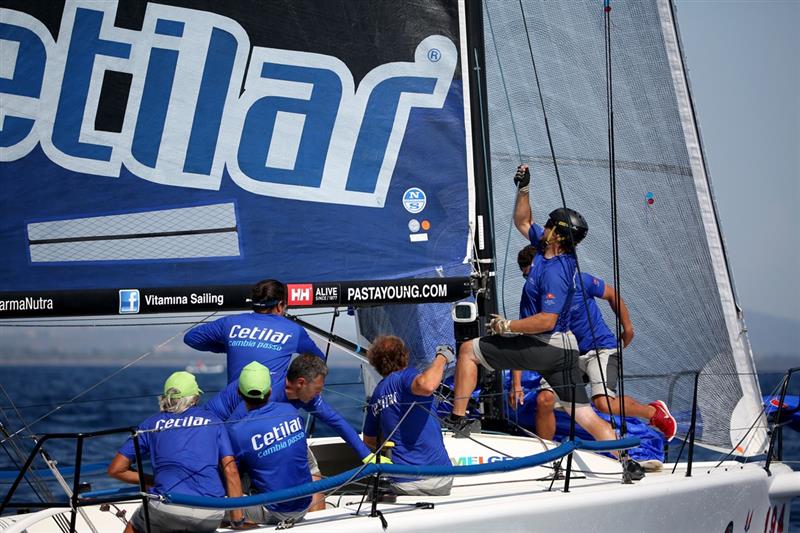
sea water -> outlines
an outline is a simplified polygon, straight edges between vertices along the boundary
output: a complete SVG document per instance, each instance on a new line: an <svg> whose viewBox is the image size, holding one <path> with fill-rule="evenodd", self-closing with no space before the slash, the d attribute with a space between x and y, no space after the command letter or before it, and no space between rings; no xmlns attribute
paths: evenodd
<svg viewBox="0 0 800 533"><path fill-rule="evenodd" d="M34 434L88 432L112 428L123 428L135 426L158 411L158 395L162 393L163 382L175 368L151 367L132 367L110 378L116 369L107 367L0 367L0 421L5 431L12 433L26 427L14 441L25 454L32 448L31 429ZM332 368L326 380L324 398L355 428L360 430L363 417L363 389L358 368ZM84 443L84 464L109 463L129 434L123 433L88 439ZM75 441L54 440L47 443L46 450L62 467L75 465ZM206 400L227 384L225 372L217 374L200 374L197 379ZM784 432L784 460L800 462L800 433L789 429ZM118 482L101 473L81 477L95 489L120 486ZM19 468L20 460L10 447L0 453L0 470L11 470ZM760 376L762 390L766 393L773 390L781 375L765 374ZM32 487L23 484L13 499L36 500ZM800 503L794 503L791 524L796 531L800 531ZM321 423L314 426L314 436L328 436L334 433ZM698 449L695 456L701 460L714 459L718 456ZM0 479L0 494L5 495L11 484ZM62 498L64 493L48 482L49 489ZM67 401L88 389L92 389L73 402ZM794 383L792 393L797 394L800 383ZM42 469L42 462L38 459L33 465ZM792 463L793 468L800 469L800 464ZM52 413L53 408L65 405Z"/></svg>

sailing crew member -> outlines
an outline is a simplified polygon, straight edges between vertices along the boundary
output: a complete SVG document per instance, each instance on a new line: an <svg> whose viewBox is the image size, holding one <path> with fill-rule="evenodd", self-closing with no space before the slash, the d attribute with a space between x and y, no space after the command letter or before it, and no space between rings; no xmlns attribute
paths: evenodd
<svg viewBox="0 0 800 533"><path fill-rule="evenodd" d="M633 339L634 331L627 306L611 285L598 278L586 273L581 273L581 282L576 285L570 312L571 330L578 342L580 352L579 367L589 379L592 401L596 409L602 413L620 415L620 400L616 397L618 350L616 338L606 324L594 299L599 298L606 300L619 318L622 328L621 340L623 347L627 347ZM650 424L663 433L669 442L675 435L678 426L664 402L660 400L644 405L627 395L621 399L624 403L626 415L647 419ZM537 397L536 425L538 434L543 438L552 439L555 429L553 392L544 386L539 394L547 396L541 400ZM518 252L518 263L526 279L535 259L539 257L536 246L528 245ZM524 396L521 383L521 371L514 370L512 374L510 401L512 408L521 403ZM547 428L552 427L553 433L538 433L540 426ZM552 422L539 419L552 418Z"/></svg>
<svg viewBox="0 0 800 533"><path fill-rule="evenodd" d="M155 494L176 493L214 498L242 496L240 478L229 437L219 419L197 405L201 392L192 374L183 371L173 373L164 383L164 393L159 399L160 412L138 426L138 439L142 457L150 455L154 476L145 475L145 485L148 491ZM222 510L212 510L172 505L155 500L147 500L150 527L154 531L183 531L214 532L219 527L224 514ZM130 468L136 457L133 437L124 444L108 467L108 475L123 482L139 485L140 467L138 472ZM147 531L143 510L139 507L128 522L125 533ZM241 509L231 511L234 526L245 527Z"/></svg>
<svg viewBox="0 0 800 533"><path fill-rule="evenodd" d="M395 464L408 465L452 465L444 445L439 421L432 408L433 393L441 383L445 367L456 358L453 349L447 345L438 346L432 364L423 372L408 366L409 350L400 338L393 336L379 336L373 343L367 353L368 360L383 378L374 389L367 410L364 426L364 442L374 450L386 439L394 443L391 459ZM392 478L390 483L394 492L403 495L427 495L436 496L449 494L452 486L453 477L437 477L424 479Z"/></svg>
<svg viewBox="0 0 800 533"><path fill-rule="evenodd" d="M312 480L308 461L305 425L296 408L286 402L270 402L271 382L269 369L258 362L251 362L242 369L238 381L238 390L244 401L247 412L241 419L227 426L234 452L242 473L249 476L249 486L245 485L245 491L251 494L264 493L301 485ZM247 519L263 524L278 524L279 529L290 527L305 515L312 501L311 495L288 501L246 508L244 512Z"/></svg>
<svg viewBox="0 0 800 533"><path fill-rule="evenodd" d="M284 317L286 309L286 286L273 278L258 282L252 289L252 305L254 312L224 317L209 323L196 326L185 334L184 343L197 350L221 353L227 353L227 369L228 383L232 383L237 379L245 365L252 361L257 361L268 367L272 373L272 382L281 389L293 353L313 353L324 360L324 355L301 326Z"/></svg>
<svg viewBox="0 0 800 533"><path fill-rule="evenodd" d="M321 394L328 371L327 364L314 354L306 353L295 358L290 365L287 374L285 385L282 389L274 388L270 398L270 402L286 402L298 409L303 409L331 427L348 444L353 448L363 462L368 462L372 455L352 426L333 408L322 398ZM239 379L228 385L206 404L205 408L209 410L222 420L234 420L244 417L247 412L245 404L238 390ZM321 473L311 448L308 452L309 465L313 480L321 479ZM309 511L324 510L324 498L315 498L315 502Z"/></svg>
<svg viewBox="0 0 800 533"><path fill-rule="evenodd" d="M470 340L461 345L456 367L454 408L446 424L462 436L471 427L465 415L468 401L477 384L478 365L497 370L533 370L541 373L566 411L574 398L576 406L573 415L576 421L598 440L614 440L616 436L610 425L596 414L589 404L578 365L578 342L569 331L571 301L573 296L576 267L575 246L580 243L588 231L588 225L579 212L566 208L559 208L550 213L549 218L542 231L543 247L541 261L536 261L525 283L523 301L519 320L508 320L496 314L489 324L492 335ZM514 179L518 189L514 219L518 229L527 224L526 231L533 225L528 195L530 175L527 165L520 165Z"/></svg>

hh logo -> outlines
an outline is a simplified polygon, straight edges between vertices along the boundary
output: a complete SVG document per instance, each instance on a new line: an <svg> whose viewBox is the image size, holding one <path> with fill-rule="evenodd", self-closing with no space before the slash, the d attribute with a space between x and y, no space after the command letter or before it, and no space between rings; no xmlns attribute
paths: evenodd
<svg viewBox="0 0 800 533"><path fill-rule="evenodd" d="M119 314L132 314L139 313L140 301L140 294L138 289L128 289L124 290L119 290Z"/></svg>
<svg viewBox="0 0 800 533"><path fill-rule="evenodd" d="M289 294L288 299L288 306L296 306L311 305L313 302L313 284L288 284L287 289Z"/></svg>

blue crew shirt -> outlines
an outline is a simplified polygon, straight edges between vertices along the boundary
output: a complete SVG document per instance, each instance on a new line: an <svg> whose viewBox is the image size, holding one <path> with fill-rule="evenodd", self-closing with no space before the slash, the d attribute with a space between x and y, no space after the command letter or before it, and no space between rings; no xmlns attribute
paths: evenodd
<svg viewBox="0 0 800 533"><path fill-rule="evenodd" d="M395 444L392 454L393 464L418 465L452 465L444 445L439 422L432 413L436 411L432 406L433 396L419 396L412 393L412 384L420 372L414 368L406 368L387 375L375 388L367 409L364 427L364 436L376 437L378 430L378 415L380 415L380 430L382 439L390 438ZM412 410L400 424L400 421L409 409ZM409 479L395 479L400 483ZM411 408L413 401L418 404Z"/></svg>
<svg viewBox="0 0 800 533"><path fill-rule="evenodd" d="M571 329L579 344L579 349L582 355L594 349L613 349L617 348L616 338L605 322L601 312L595 301L595 298L602 298L605 288L605 282L601 279L586 273L582 273L581 278L583 282L583 292L581 286L577 284L571 307ZM591 319L591 328L587 315L587 305L589 315Z"/></svg>
<svg viewBox="0 0 800 533"><path fill-rule="evenodd" d="M243 367L254 360L270 368L273 388L282 388L292 354L297 353L312 353L324 359L324 355L301 326L281 315L253 312L224 317L212 322L196 326L186 333L183 341L194 349L227 354L227 374L229 383L237 380Z"/></svg>
<svg viewBox="0 0 800 533"><path fill-rule="evenodd" d="M224 497L226 493L220 475L220 461L223 457L235 455L225 427L218 418L203 408L192 407L179 414L162 412L150 417L137 427L141 430L157 429L162 431L140 433L139 439L141 455L150 457L154 472L155 483L150 492L162 494L170 492L208 497ZM128 458L131 462L135 462L134 444L131 437L118 452Z"/></svg>
<svg viewBox="0 0 800 533"><path fill-rule="evenodd" d="M526 318L541 312L548 313L554 313L559 315L554 329L548 332L541 333L566 332L570 329L570 312L571 304L574 293L574 280L577 266L575 256L571 254L564 254L548 259L541 254L536 254L530 272L526 279L520 304L520 318ZM540 226L532 223L529 233L530 240L533 245L538 246L544 229Z"/></svg>
<svg viewBox="0 0 800 533"><path fill-rule="evenodd" d="M237 422L227 425L233 447L240 469L249 473L252 485L260 493L270 492L303 484L311 481L304 424L297 410L289 404L268 402L265 406L249 412ZM299 499L267 505L268 510L284 513L298 513L307 509L311 502L311 495Z"/></svg>
<svg viewBox="0 0 800 533"><path fill-rule="evenodd" d="M318 394L308 402L303 402L299 399L289 400L286 396L284 387L279 389L273 388L268 402L280 402L287 403L298 409L302 409L311 414L335 430L337 434L355 450L363 460L370 452L358 435L346 420ZM222 420L237 420L245 416L247 412L245 403L238 394L238 379L229 384L209 401L204 407L209 410Z"/></svg>

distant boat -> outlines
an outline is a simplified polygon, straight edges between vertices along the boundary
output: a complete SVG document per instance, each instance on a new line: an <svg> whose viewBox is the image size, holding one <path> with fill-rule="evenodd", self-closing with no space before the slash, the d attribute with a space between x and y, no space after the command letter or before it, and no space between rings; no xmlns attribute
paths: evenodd
<svg viewBox="0 0 800 533"><path fill-rule="evenodd" d="M215 374L222 373L225 369L225 365L219 364L208 365L201 361L197 361L193 364L190 364L185 367L185 370L193 374Z"/></svg>

